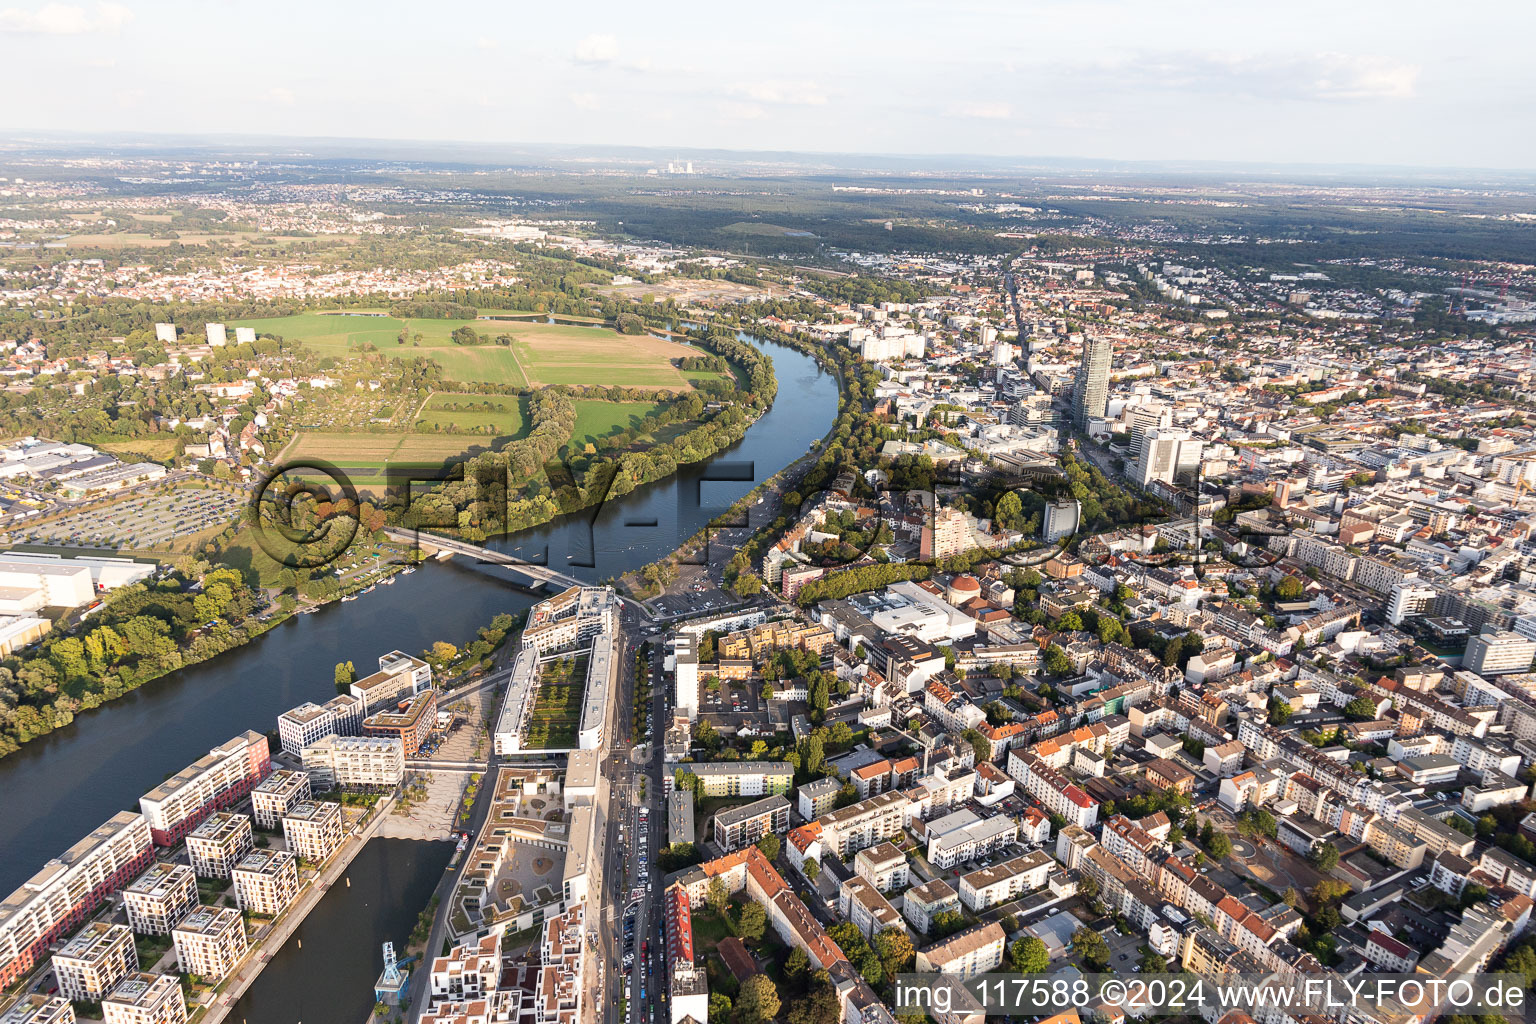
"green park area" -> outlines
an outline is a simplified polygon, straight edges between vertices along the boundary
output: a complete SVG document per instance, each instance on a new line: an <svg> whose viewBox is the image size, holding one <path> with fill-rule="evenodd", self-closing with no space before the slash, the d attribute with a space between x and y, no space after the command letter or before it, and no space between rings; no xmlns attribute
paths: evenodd
<svg viewBox="0 0 1536 1024"><path fill-rule="evenodd" d="M539 690L528 719L524 746L533 749L565 749L574 747L577 743L586 673L586 655L575 655L549 660L540 666Z"/></svg>

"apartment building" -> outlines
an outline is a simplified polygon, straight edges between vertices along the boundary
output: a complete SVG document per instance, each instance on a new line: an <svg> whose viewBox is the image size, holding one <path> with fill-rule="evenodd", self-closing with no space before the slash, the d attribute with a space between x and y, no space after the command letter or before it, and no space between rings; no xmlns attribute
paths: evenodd
<svg viewBox="0 0 1536 1024"><path fill-rule="evenodd" d="M72 1003L62 995L47 996L35 993L24 996L12 1005L10 1009L0 1016L0 1024L76 1024L76 1017Z"/></svg>
<svg viewBox="0 0 1536 1024"><path fill-rule="evenodd" d="M130 928L137 934L152 935L169 935L173 927L199 904L196 876L192 868L186 865L156 862L122 891Z"/></svg>
<svg viewBox="0 0 1536 1024"><path fill-rule="evenodd" d="M755 843L766 835L789 830L790 804L784 796L776 794L738 807L723 809L715 815L713 832L716 845L724 852L730 852Z"/></svg>
<svg viewBox="0 0 1536 1024"><path fill-rule="evenodd" d="M140 809L149 825L156 844L165 847L176 845L212 812L229 806L245 797L270 772L270 754L266 737L253 731L247 731L213 750L140 798Z"/></svg>
<svg viewBox="0 0 1536 1024"><path fill-rule="evenodd" d="M60 856L49 861L23 885L0 902L0 987L7 986L31 970L51 944L80 924L108 896L129 883L152 862L154 853L150 828L141 813L120 812Z"/></svg>
<svg viewBox="0 0 1536 1024"><path fill-rule="evenodd" d="M619 602L616 594L610 587L574 586L532 607L522 635L522 646L544 652L575 645L604 633L614 633L617 628Z"/></svg>
<svg viewBox="0 0 1536 1024"><path fill-rule="evenodd" d="M934 867L944 870L966 861L987 855L1015 841L1018 834L1018 822L1005 814L982 819L967 809L948 816L941 821L953 820L953 824L942 831L930 830L926 857ZM956 820L965 815L969 820Z"/></svg>
<svg viewBox="0 0 1536 1024"><path fill-rule="evenodd" d="M200 877L229 879L234 866L255 846L251 819L244 815L225 812L219 812L208 818L187 836L186 845L193 870Z"/></svg>
<svg viewBox="0 0 1536 1024"><path fill-rule="evenodd" d="M854 872L882 892L907 886L910 876L909 862L902 850L889 841L859 851L854 857Z"/></svg>
<svg viewBox="0 0 1536 1024"><path fill-rule="evenodd" d="M447 955L432 959L429 980L432 1003L443 1000L462 1002L486 998L497 991L501 969L501 932L495 931L471 943L467 942L453 947Z"/></svg>
<svg viewBox="0 0 1536 1024"><path fill-rule="evenodd" d="M839 893L839 911L843 918L853 923L867 939L872 939L875 934L888 928L903 928L902 916L876 887L861 877L855 875L842 882Z"/></svg>
<svg viewBox="0 0 1536 1024"><path fill-rule="evenodd" d="M1040 849L990 867L985 867L961 876L959 894L961 901L975 913L1011 901L1045 886L1050 873L1057 865L1053 858Z"/></svg>
<svg viewBox="0 0 1536 1024"><path fill-rule="evenodd" d="M52 966L61 994L75 1002L98 1002L121 981L139 968L133 934L127 926L96 921L89 924L53 954Z"/></svg>
<svg viewBox="0 0 1536 1024"><path fill-rule="evenodd" d="M902 896L902 913L918 933L925 934L929 931L933 918L940 914L959 910L961 904L959 896L949 884L940 878L907 890Z"/></svg>
<svg viewBox="0 0 1536 1024"><path fill-rule="evenodd" d="M283 830L289 849L299 857L316 864L326 861L340 846L345 836L343 813L339 805L328 802L306 802L296 806L282 818Z"/></svg>
<svg viewBox="0 0 1536 1024"><path fill-rule="evenodd" d="M797 789L798 811L808 821L812 821L829 812L833 809L840 786L835 778L828 777L810 781Z"/></svg>
<svg viewBox="0 0 1536 1024"><path fill-rule="evenodd" d="M334 789L357 790L388 790L398 786L404 774L404 748L400 738L327 736L305 748L302 754L303 767L315 792L326 792Z"/></svg>
<svg viewBox="0 0 1536 1024"><path fill-rule="evenodd" d="M1099 804L1065 776L1031 753L1009 750L1008 773L1032 797L1040 802L1049 813L1060 815L1070 823L1087 829L1097 823Z"/></svg>
<svg viewBox="0 0 1536 1024"><path fill-rule="evenodd" d="M243 911L271 918L280 915L297 896L298 884L297 859L292 852L267 849L258 849L250 852L236 865L232 873L237 905Z"/></svg>
<svg viewBox="0 0 1536 1024"><path fill-rule="evenodd" d="M273 772L252 790L253 815L257 827L267 831L279 830L282 816L296 804L309 800L311 796L310 776L306 771L280 770Z"/></svg>
<svg viewBox="0 0 1536 1024"><path fill-rule="evenodd" d="M1000 923L990 922L969 928L917 952L915 970L920 973L937 972L967 978L996 969L1002 962L1005 934Z"/></svg>
<svg viewBox="0 0 1536 1024"><path fill-rule="evenodd" d="M432 686L432 671L427 662L398 651L393 651L379 658L379 671L352 683L349 690L350 695L362 701L364 715L395 706L401 701Z"/></svg>
<svg viewBox="0 0 1536 1024"><path fill-rule="evenodd" d="M721 761L681 765L680 769L691 773L699 779L699 795L708 797L763 796L786 793L793 781L793 767L785 762Z"/></svg>
<svg viewBox="0 0 1536 1024"><path fill-rule="evenodd" d="M102 1002L104 1024L186 1024L187 1012L179 978L173 975L159 975L140 972L131 975L118 984Z"/></svg>
<svg viewBox="0 0 1536 1024"><path fill-rule="evenodd" d="M179 967L182 973L197 975L212 982L220 981L231 972L245 955L248 949L244 920L240 911L230 907L200 907L173 929L172 936Z"/></svg>
<svg viewBox="0 0 1536 1024"><path fill-rule="evenodd" d="M1536 655L1536 641L1512 630L1484 631L1467 642L1462 665L1465 670L1481 676L1529 672Z"/></svg>
<svg viewBox="0 0 1536 1024"><path fill-rule="evenodd" d="M904 793L889 791L828 813L816 820L822 830L822 847L841 857L846 857L860 850L901 836L910 800Z"/></svg>
<svg viewBox="0 0 1536 1024"><path fill-rule="evenodd" d="M364 701L352 693L339 695L319 706L309 701L284 713L277 718L280 744L284 752L297 757L305 747L328 735L356 735L360 733L364 716Z"/></svg>
<svg viewBox="0 0 1536 1024"><path fill-rule="evenodd" d="M367 717L363 723L363 736L383 738L399 738L405 757L411 757L424 745L436 726L437 706L437 692L428 688L407 698L394 708L386 708Z"/></svg>

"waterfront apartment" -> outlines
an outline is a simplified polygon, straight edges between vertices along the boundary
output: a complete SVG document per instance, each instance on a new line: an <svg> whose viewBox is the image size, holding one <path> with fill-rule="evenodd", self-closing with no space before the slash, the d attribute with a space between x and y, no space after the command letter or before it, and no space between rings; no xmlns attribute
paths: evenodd
<svg viewBox="0 0 1536 1024"><path fill-rule="evenodd" d="M454 946L447 955L434 958L431 963L429 980L431 1001L435 1004L440 1001L460 1002L485 999L497 991L502 967L501 952L501 931L494 931L472 942Z"/></svg>
<svg viewBox="0 0 1536 1024"><path fill-rule="evenodd" d="M179 978L173 975L160 975L141 972L131 975L119 984L102 1002L104 1024L186 1024L187 1012Z"/></svg>
<svg viewBox="0 0 1536 1024"><path fill-rule="evenodd" d="M39 994L28 994L17 1001L7 1012L0 1016L0 1024L76 1024L76 1017L72 1003L62 995L47 996Z"/></svg>
<svg viewBox="0 0 1536 1024"><path fill-rule="evenodd" d="M289 755L298 756L304 747L328 735L358 735L361 731L364 714L364 703L362 698L352 693L342 694L320 705L308 702L283 713L278 719L278 729L281 748Z"/></svg>
<svg viewBox="0 0 1536 1024"><path fill-rule="evenodd" d="M310 775L304 771L280 770L273 772L252 790L253 815L258 828L269 831L279 830L282 816L299 803L309 800L311 796Z"/></svg>
<svg viewBox="0 0 1536 1024"><path fill-rule="evenodd" d="M297 895L298 885L297 859L292 852L266 849L258 849L250 852L235 866L232 874L237 904L242 911L267 917L276 917L285 910Z"/></svg>
<svg viewBox="0 0 1536 1024"><path fill-rule="evenodd" d="M122 891L130 928L139 935L168 935L176 924L200 904L194 870L187 865L156 862Z"/></svg>
<svg viewBox="0 0 1536 1024"><path fill-rule="evenodd" d="M611 713L609 698L617 682L619 664L617 632L605 630L594 634L582 633L583 637L590 636L591 642L586 651L586 669L574 747L568 749L595 750L602 746L605 724ZM539 647L525 643L514 659L507 690L493 734L494 751L501 756L523 753L530 715L540 694L543 665L564 655L542 655ZM542 754L559 752L551 748L535 748Z"/></svg>
<svg viewBox="0 0 1536 1024"><path fill-rule="evenodd" d="M432 669L426 662L399 651L393 651L379 658L379 671L352 683L349 693L362 701L364 715L383 709L394 707L401 701L432 686Z"/></svg>
<svg viewBox="0 0 1536 1024"><path fill-rule="evenodd" d="M296 806L282 818L283 830L289 849L298 856L317 865L328 859L341 845L345 832L342 809L338 804L327 802L306 802Z"/></svg>
<svg viewBox="0 0 1536 1024"><path fill-rule="evenodd" d="M303 766L314 792L326 792L337 788L351 790L381 790L392 789L399 785L404 773L404 751L400 738L328 736L305 748L302 755Z"/></svg>
<svg viewBox="0 0 1536 1024"><path fill-rule="evenodd" d="M270 754L266 737L253 731L247 731L213 750L140 798L140 808L149 825L156 844L167 847L177 844L212 812L229 806L245 797L270 772Z"/></svg>
<svg viewBox="0 0 1536 1024"><path fill-rule="evenodd" d="M776 794L739 807L723 809L716 814L714 820L714 837L716 845L724 852L730 852L755 843L768 834L787 831L790 818L790 804L784 796Z"/></svg>
<svg viewBox="0 0 1536 1024"><path fill-rule="evenodd" d="M437 712L437 692L428 688L407 698L396 707L379 711L366 718L363 723L362 734L369 737L400 739L405 757L412 757L427 740L435 728Z"/></svg>
<svg viewBox="0 0 1536 1024"><path fill-rule="evenodd" d="M694 774L699 780L698 795L702 797L756 797L785 793L790 787L793 777L793 767L786 762L748 761L731 762L722 761L679 765L680 770ZM666 780L671 783L671 775Z"/></svg>
<svg viewBox="0 0 1536 1024"><path fill-rule="evenodd" d="M177 925L172 934L181 973L197 975L215 984L229 974L246 954L248 947L243 917L238 909L227 907L201 907Z"/></svg>
<svg viewBox="0 0 1536 1024"><path fill-rule="evenodd" d="M140 968L132 933L127 926L96 921L89 924L53 954L52 967L61 993L73 1002L98 1002L123 979Z"/></svg>
<svg viewBox="0 0 1536 1024"><path fill-rule="evenodd" d="M575 645L604 633L616 633L620 604L613 588L596 586L574 586L531 607L521 640L523 647L545 652Z"/></svg>
<svg viewBox="0 0 1536 1024"><path fill-rule="evenodd" d="M51 860L0 904L0 987L7 986L32 969L49 946L67 932L80 925L95 908L112 893L126 885L152 862L154 853L150 828L142 814L124 811L117 814L57 858Z"/></svg>
<svg viewBox="0 0 1536 1024"><path fill-rule="evenodd" d="M251 819L244 815L218 811L187 835L186 844L191 864L195 873L200 877L227 879L238 861L253 848L254 840Z"/></svg>

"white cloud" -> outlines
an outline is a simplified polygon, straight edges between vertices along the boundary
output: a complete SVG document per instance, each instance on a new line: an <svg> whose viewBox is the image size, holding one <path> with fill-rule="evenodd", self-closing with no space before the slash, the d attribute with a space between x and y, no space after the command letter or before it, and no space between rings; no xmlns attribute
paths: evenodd
<svg viewBox="0 0 1536 1024"><path fill-rule="evenodd" d="M478 49L490 51L499 48L500 44L498 40L487 36L481 36L477 38L475 45Z"/></svg>
<svg viewBox="0 0 1536 1024"><path fill-rule="evenodd" d="M23 34L74 35L111 31L120 28L133 19L133 12L123 5L115 3L99 3L89 12L84 7L49 2L33 11L11 7L0 9L0 32Z"/></svg>
<svg viewBox="0 0 1536 1024"><path fill-rule="evenodd" d="M992 120L1008 120L1012 115L1010 104L998 102L974 102L961 104L951 108L949 112L952 116L975 119Z"/></svg>
<svg viewBox="0 0 1536 1024"><path fill-rule="evenodd" d="M753 121L762 120L768 117L768 111L758 104L732 101L725 101L716 105L721 117L728 120L740 120Z"/></svg>
<svg viewBox="0 0 1536 1024"><path fill-rule="evenodd" d="M295 94L289 89L282 87L274 87L268 91L268 95L269 99L276 103L286 106L291 106L295 104L296 100Z"/></svg>
<svg viewBox="0 0 1536 1024"><path fill-rule="evenodd" d="M1318 98L1359 99L1408 99L1414 96L1420 67L1377 56L1356 56L1329 53L1316 55L1313 62L1311 94Z"/></svg>
<svg viewBox="0 0 1536 1024"><path fill-rule="evenodd" d="M813 82L767 81L734 87L732 93L756 102L777 105L802 106L825 106L828 102L827 95Z"/></svg>
<svg viewBox="0 0 1536 1024"><path fill-rule="evenodd" d="M601 106L601 102L598 96L589 92L578 92L570 94L569 99L573 106L585 110L598 110Z"/></svg>
<svg viewBox="0 0 1536 1024"><path fill-rule="evenodd" d="M626 56L617 36L611 33L590 34L579 41L573 53L573 60L579 64L598 67L616 67L633 71L646 71L650 69L650 61L642 56Z"/></svg>
<svg viewBox="0 0 1536 1024"><path fill-rule="evenodd" d="M1134 88L1159 88L1212 94L1235 93L1264 99L1349 100L1411 99L1414 95L1420 66L1380 56L1325 52L1305 55L1253 54L1218 56L1207 54L1159 54L1156 58L1134 57L1076 69L1090 81L1114 80Z"/></svg>

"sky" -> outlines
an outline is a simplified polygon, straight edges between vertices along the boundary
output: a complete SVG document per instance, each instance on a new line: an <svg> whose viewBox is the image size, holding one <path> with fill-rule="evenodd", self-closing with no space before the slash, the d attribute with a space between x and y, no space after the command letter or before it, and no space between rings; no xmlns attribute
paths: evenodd
<svg viewBox="0 0 1536 1024"><path fill-rule="evenodd" d="M1403 0L1224 0L1037 0L696 2L397 2L393 0L108 0L104 2L0 0L0 54L13 97L0 115L0 135L36 131L238 134L663 147L686 159L691 148L1148 160L1536 169L1535 3L1512 0L1465 0L1457 5Z"/></svg>

